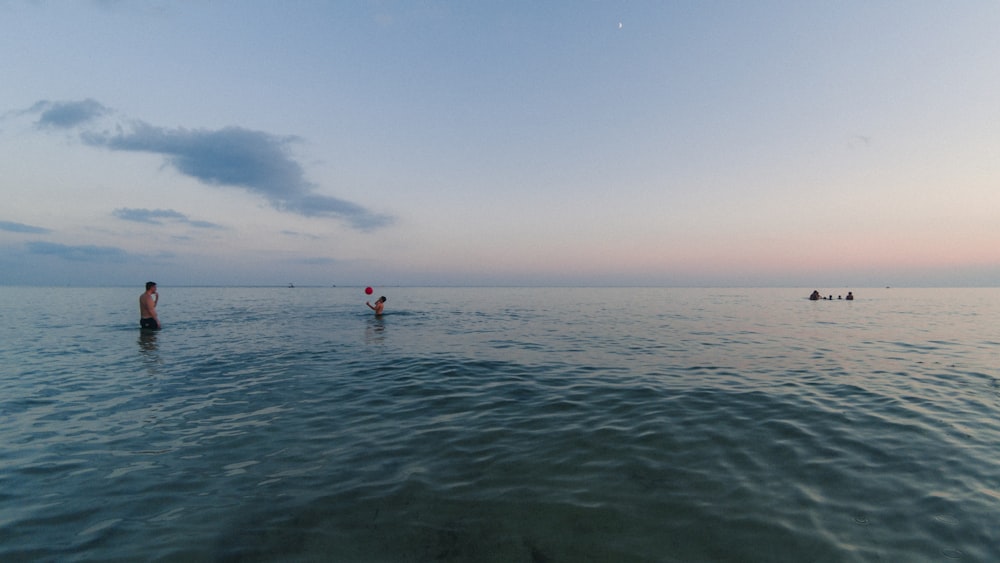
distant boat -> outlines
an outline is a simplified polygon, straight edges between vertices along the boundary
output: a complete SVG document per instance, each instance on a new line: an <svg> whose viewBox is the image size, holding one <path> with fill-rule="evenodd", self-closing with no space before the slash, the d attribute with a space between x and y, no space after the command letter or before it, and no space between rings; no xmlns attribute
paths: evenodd
<svg viewBox="0 0 1000 563"><path fill-rule="evenodd" d="M295 287L293 283L289 283L288 286L289 288L293 288Z"/></svg>

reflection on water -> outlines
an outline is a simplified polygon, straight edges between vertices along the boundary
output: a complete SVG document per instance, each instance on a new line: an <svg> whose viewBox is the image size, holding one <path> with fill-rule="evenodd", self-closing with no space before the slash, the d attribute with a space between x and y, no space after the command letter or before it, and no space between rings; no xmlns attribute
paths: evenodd
<svg viewBox="0 0 1000 563"><path fill-rule="evenodd" d="M385 329L384 318L381 316L372 317L366 324L365 337L365 344L379 344L385 341Z"/></svg>
<svg viewBox="0 0 1000 563"><path fill-rule="evenodd" d="M142 352L153 352L157 351L157 331L148 329L140 329L140 332L138 340L139 345Z"/></svg>
<svg viewBox="0 0 1000 563"><path fill-rule="evenodd" d="M139 347L139 351L147 370L153 375L157 374L162 363L159 351L158 338L158 331L147 329L140 329L137 341Z"/></svg>
<svg viewBox="0 0 1000 563"><path fill-rule="evenodd" d="M377 319L359 303L356 289L181 288L166 331L135 331L132 288L71 290L0 287L0 444L0 561L122 560L241 561L1000 561L997 482L1000 415L1000 290L855 290L856 302L813 303L798 289L396 288L392 312ZM81 305L96 312L88 331L58 316Z"/></svg>

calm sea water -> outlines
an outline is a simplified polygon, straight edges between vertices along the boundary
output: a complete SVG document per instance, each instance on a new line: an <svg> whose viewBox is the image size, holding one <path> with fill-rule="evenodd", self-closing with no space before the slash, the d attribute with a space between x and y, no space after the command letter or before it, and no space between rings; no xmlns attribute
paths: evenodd
<svg viewBox="0 0 1000 563"><path fill-rule="evenodd" d="M514 562L646 561L1000 561L1000 289L855 289L857 301L809 302L807 289L616 289L388 288L387 315L374 319L359 288L160 288L161 332L139 331L137 299L142 289L0 288L0 561L491 561Z"/></svg>

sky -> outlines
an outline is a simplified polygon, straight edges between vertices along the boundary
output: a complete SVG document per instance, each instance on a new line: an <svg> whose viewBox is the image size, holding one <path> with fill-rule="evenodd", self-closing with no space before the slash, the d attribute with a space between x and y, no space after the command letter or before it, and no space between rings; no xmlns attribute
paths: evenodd
<svg viewBox="0 0 1000 563"><path fill-rule="evenodd" d="M491 1L322 1L0 0L0 285L140 286L149 279L161 285L436 285L800 287L1000 286L1000 3L993 0L933 1Z"/></svg>

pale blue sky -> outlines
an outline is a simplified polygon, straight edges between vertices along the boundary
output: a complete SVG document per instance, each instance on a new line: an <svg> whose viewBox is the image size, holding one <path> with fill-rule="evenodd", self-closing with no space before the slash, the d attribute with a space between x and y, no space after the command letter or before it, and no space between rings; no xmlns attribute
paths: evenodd
<svg viewBox="0 0 1000 563"><path fill-rule="evenodd" d="M0 284L111 285L285 284L316 285L765 285L839 288L890 285L1000 285L1000 2L254 2L0 1L0 162L5 201L0 210Z"/></svg>

